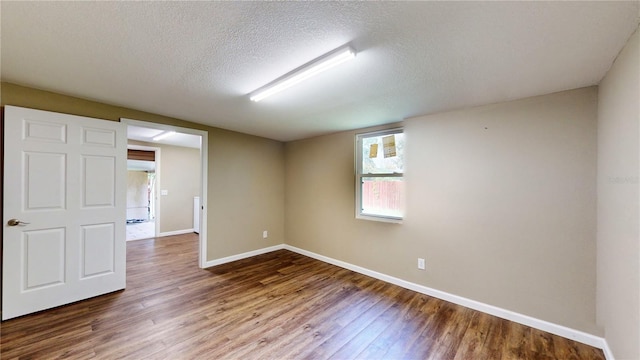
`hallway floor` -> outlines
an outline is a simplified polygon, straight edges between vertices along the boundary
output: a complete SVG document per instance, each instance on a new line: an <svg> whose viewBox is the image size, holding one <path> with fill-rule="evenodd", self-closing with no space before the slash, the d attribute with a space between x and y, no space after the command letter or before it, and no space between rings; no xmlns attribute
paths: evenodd
<svg viewBox="0 0 640 360"><path fill-rule="evenodd" d="M126 241L145 239L151 238L155 237L155 221L148 221L146 222L130 224L128 223L126 226Z"/></svg>

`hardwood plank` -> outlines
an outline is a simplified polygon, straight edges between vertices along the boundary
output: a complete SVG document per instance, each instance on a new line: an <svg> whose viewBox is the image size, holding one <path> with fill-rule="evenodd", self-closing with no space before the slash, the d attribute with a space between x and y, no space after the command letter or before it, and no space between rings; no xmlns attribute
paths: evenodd
<svg viewBox="0 0 640 360"><path fill-rule="evenodd" d="M416 298L420 301L411 308L412 313L411 318L406 321L398 332L396 339L388 348L383 358L392 359L413 358L419 353L428 353L429 349L433 346L432 342L424 337L425 330L432 324L434 317L431 315L435 313L435 306L439 304L440 300L421 294Z"/></svg>
<svg viewBox="0 0 640 360"><path fill-rule="evenodd" d="M503 356L499 347L500 343L498 341L498 347L495 346L496 341L491 341L503 338L502 328L501 323L507 321L496 318L490 315L478 312L473 313L469 326L462 339L460 347L459 347L454 360L471 359L499 359Z"/></svg>
<svg viewBox="0 0 640 360"><path fill-rule="evenodd" d="M393 348L395 344L404 343L406 339L410 337L415 330L416 316L420 316L418 310L424 300L423 295L407 290L403 292L408 296L404 300L398 299L401 306L393 322L362 352L356 357L364 359L395 359L400 358L401 353L398 353L398 347Z"/></svg>
<svg viewBox="0 0 640 360"><path fill-rule="evenodd" d="M196 235L186 235L128 242L127 247L127 289L54 309L3 322L0 327L0 354L3 359L172 359L376 359L605 359L602 351L576 342L424 295L285 250L277 251L202 270L198 268L198 241Z"/></svg>

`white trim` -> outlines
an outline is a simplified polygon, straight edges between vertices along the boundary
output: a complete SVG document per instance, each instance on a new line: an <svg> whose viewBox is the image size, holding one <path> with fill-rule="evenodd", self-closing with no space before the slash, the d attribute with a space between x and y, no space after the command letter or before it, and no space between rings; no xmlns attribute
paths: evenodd
<svg viewBox="0 0 640 360"><path fill-rule="evenodd" d="M286 245L282 244L269 247L251 251L218 259L210 260L206 262L204 268L206 268L231 262L251 257L271 252L279 250L285 249Z"/></svg>
<svg viewBox="0 0 640 360"><path fill-rule="evenodd" d="M199 244L200 246L199 267L204 269L207 259L207 251L208 239L207 235L208 221L208 162L208 131L199 131L201 138L201 145L200 149L201 159L201 177L200 212L199 217L200 215Z"/></svg>
<svg viewBox="0 0 640 360"><path fill-rule="evenodd" d="M207 131L150 122L124 118L120 118L120 121L128 125L157 129L168 131L172 131L201 136L200 154L201 160L201 181L200 196L201 202L199 243L199 267L202 268L206 267L207 259L207 250L208 198L208 133ZM163 236L161 232L158 236Z"/></svg>
<svg viewBox="0 0 640 360"><path fill-rule="evenodd" d="M288 250L353 271L424 294L495 316L560 336L595 347L603 350L606 343L604 339L600 337L560 325L552 323L508 310L438 290L410 282L348 263L285 244L284 249Z"/></svg>
<svg viewBox="0 0 640 360"><path fill-rule="evenodd" d="M606 360L615 360L615 358L610 348L606 339L602 339L603 345L601 348L603 350Z"/></svg>
<svg viewBox="0 0 640 360"><path fill-rule="evenodd" d="M164 237L169 236L186 234L190 233L194 233L194 229L185 229L181 230L177 230L175 231L163 232L159 233L157 237Z"/></svg>

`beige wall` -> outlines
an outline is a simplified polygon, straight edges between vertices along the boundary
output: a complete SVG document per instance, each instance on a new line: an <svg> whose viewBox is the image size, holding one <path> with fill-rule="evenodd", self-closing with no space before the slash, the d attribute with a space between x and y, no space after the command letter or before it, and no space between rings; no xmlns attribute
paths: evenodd
<svg viewBox="0 0 640 360"><path fill-rule="evenodd" d="M140 171L128 170L127 173L128 177L127 182L127 212L126 216L127 220L132 219L148 219L148 201L149 197L148 192L148 173L145 171Z"/></svg>
<svg viewBox="0 0 640 360"><path fill-rule="evenodd" d="M354 131L287 143L285 148L286 166L286 238L288 244L416 283L598 335L600 331L595 324L596 122L597 89L592 87L538 97L411 119L405 122L407 142L407 214L403 224L380 223L354 219ZM417 257L426 257L427 271L416 270Z"/></svg>
<svg viewBox="0 0 640 360"><path fill-rule="evenodd" d="M182 147L129 140L129 144L160 148L160 184L161 190L167 190L169 195L161 195L159 216L161 233L184 230L193 228L193 197L200 194L201 171L200 158L200 150L195 148Z"/></svg>
<svg viewBox="0 0 640 360"><path fill-rule="evenodd" d="M212 218L218 227L217 235L226 242L224 256L239 254L248 251L284 243L284 147L282 143L265 139L253 138L237 133L227 132L222 136L217 137L214 141L209 143L210 152L217 154L217 158L209 162L209 178L214 177L215 186L209 186L209 203L214 202L215 206L210 206L209 211L210 227ZM268 230L269 238L265 240L262 236L262 230ZM209 249L209 258L220 258Z"/></svg>
<svg viewBox="0 0 640 360"><path fill-rule="evenodd" d="M13 105L116 121L121 117L208 131L209 152L208 185L208 251L207 258L210 260L284 243L284 176L283 145L279 142L202 125L159 115L58 94L3 82L1 86L1 105ZM269 230L269 236L267 240L262 239L262 230Z"/></svg>
<svg viewBox="0 0 640 360"><path fill-rule="evenodd" d="M640 103L640 31L635 32L599 86L598 117L598 219L597 244L598 254L597 277L597 311L599 324L604 327L605 337L616 359L640 359L640 246L639 201Z"/></svg>

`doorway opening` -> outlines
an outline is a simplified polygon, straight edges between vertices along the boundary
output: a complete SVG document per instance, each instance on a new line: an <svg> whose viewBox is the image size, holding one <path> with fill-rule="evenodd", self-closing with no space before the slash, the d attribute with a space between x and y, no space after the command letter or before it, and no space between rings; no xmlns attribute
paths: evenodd
<svg viewBox="0 0 640 360"><path fill-rule="evenodd" d="M158 209L157 202L157 186L159 175L160 148L135 145L128 145L127 164L127 213L126 240L128 241L152 238L158 236L160 225L160 220L157 216Z"/></svg>
<svg viewBox="0 0 640 360"><path fill-rule="evenodd" d="M194 233L198 234L199 242L199 265L202 269L206 263L207 247L207 215L208 132L200 130L122 118L121 122L127 125L129 148L155 147L160 149L156 152L154 177L149 177L150 170L147 170L146 184L149 195L148 201L147 220L140 223L150 223L152 218L155 225L155 237ZM141 183L143 177L139 175ZM162 159L159 158L162 150Z"/></svg>

